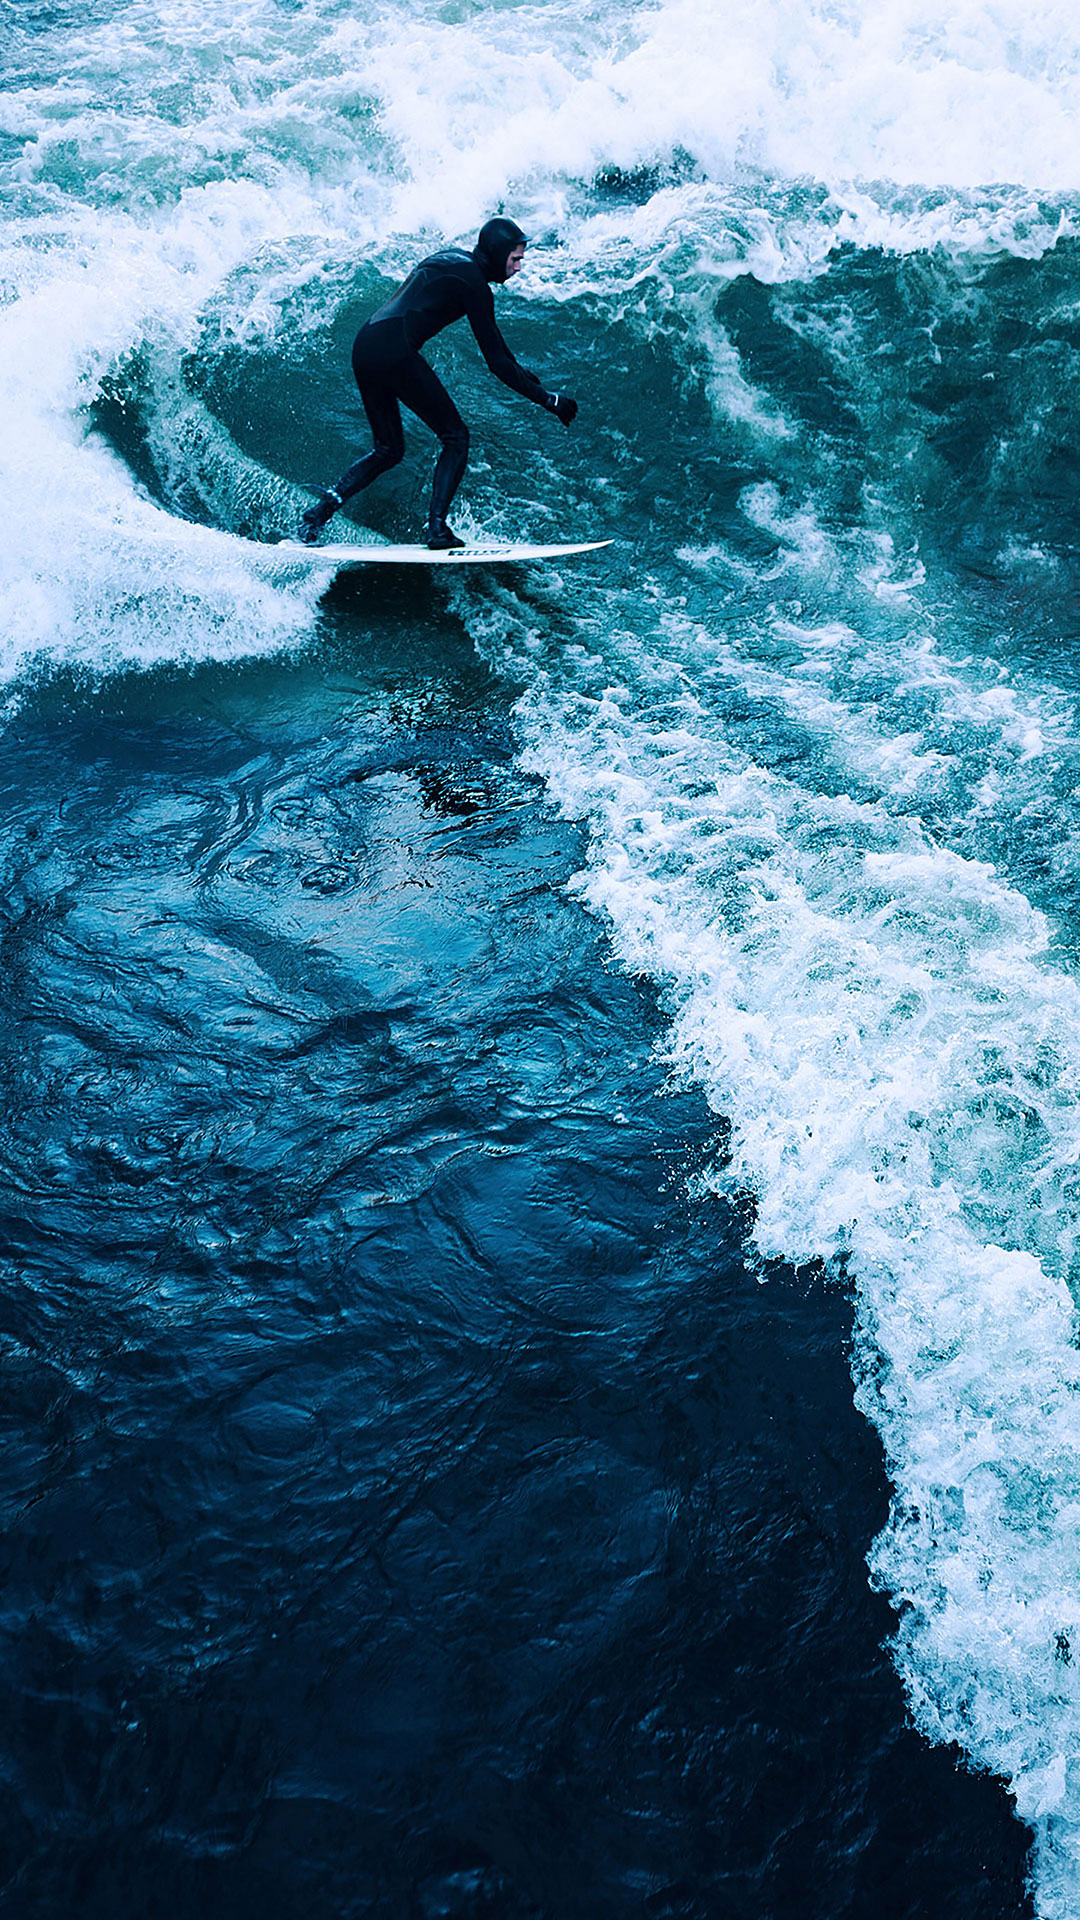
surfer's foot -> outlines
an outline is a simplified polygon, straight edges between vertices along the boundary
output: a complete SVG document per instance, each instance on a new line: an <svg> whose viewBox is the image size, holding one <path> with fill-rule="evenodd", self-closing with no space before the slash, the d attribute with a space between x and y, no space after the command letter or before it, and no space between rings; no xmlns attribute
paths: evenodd
<svg viewBox="0 0 1080 1920"><path fill-rule="evenodd" d="M427 543L428 550L437 551L464 548L465 542L457 536L445 521L432 519L429 523Z"/></svg>
<svg viewBox="0 0 1080 1920"><path fill-rule="evenodd" d="M317 543L319 533L328 523L342 502L340 497L334 489L319 489L318 500L300 516L299 536L302 543L312 545Z"/></svg>
<svg viewBox="0 0 1080 1920"><path fill-rule="evenodd" d="M304 511L300 518L299 536L302 543L310 545L316 544L320 533L332 516L335 509L322 501Z"/></svg>

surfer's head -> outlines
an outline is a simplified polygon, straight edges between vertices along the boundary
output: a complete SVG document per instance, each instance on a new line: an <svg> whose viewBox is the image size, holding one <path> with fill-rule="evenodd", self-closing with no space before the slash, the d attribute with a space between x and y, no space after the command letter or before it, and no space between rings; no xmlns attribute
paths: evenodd
<svg viewBox="0 0 1080 1920"><path fill-rule="evenodd" d="M526 236L515 222L503 216L498 216L487 221L480 231L473 256L487 280L502 283L512 277L520 268L527 243Z"/></svg>

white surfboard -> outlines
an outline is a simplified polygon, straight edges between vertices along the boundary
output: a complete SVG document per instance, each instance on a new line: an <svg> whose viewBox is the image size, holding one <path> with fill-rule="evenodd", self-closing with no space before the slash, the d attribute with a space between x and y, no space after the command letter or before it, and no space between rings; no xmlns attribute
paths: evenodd
<svg viewBox="0 0 1080 1920"><path fill-rule="evenodd" d="M464 564L499 564L554 559L598 549L614 543L608 539L583 543L557 544L510 543L506 544L468 544L460 548L433 551L424 546L344 543L309 546L298 542L283 541L272 546L260 546L265 556L274 560L299 561L338 568L366 565L417 565L460 566Z"/></svg>

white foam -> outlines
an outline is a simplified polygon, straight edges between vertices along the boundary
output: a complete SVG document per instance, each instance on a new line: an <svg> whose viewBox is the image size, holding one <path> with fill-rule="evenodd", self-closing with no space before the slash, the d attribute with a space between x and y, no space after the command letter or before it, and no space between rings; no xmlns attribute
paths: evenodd
<svg viewBox="0 0 1080 1920"><path fill-rule="evenodd" d="M609 924L619 957L665 987L673 1019L672 1055L735 1125L732 1165L721 1180L756 1195L755 1237L764 1253L796 1260L842 1253L859 1288L860 1405L881 1430L897 1495L872 1571L903 1611L896 1658L920 1726L1005 1777L1037 1838L1037 1912L1061 1920L1080 1903L1080 1610L1077 1606L1080 1358L1069 1282L1080 1279L1080 988L1049 959L1052 925L986 862L949 852L937 835L976 840L979 817L1008 822L1080 771L1075 706L1061 692L939 643L917 552L897 553L881 528L828 529L807 497L788 510L775 486L755 485L740 500L744 517L777 541L775 555L750 567L723 540L683 552L696 581L715 582L712 617L696 617L659 581L594 602L579 594L578 644L539 653L510 592L462 607L484 650L530 686L520 708L532 765L569 815L591 823L590 863L575 885ZM788 776L779 777L738 747L750 711L750 737L771 739ZM838 610L817 622L778 610L805 595ZM1075 840L1075 808L1065 804L1054 830Z"/></svg>
<svg viewBox="0 0 1080 1920"><path fill-rule="evenodd" d="M347 61L371 60L387 126L412 174L397 207L404 224L461 222L510 186L588 177L604 163L630 169L683 148L716 180L749 163L771 178L816 179L837 187L876 181L975 189L997 182L1043 191L1070 191L1080 185L1080 38L1074 13L1062 3L1034 16L1020 4L974 5L944 20L929 0L897 0L874 11L780 0L767 7L736 0L705 9L699 0L669 0L656 8L603 8L592 22L553 7L526 6L449 23L437 13L414 17L409 35L385 34L385 17L340 28L337 47Z"/></svg>
<svg viewBox="0 0 1080 1920"><path fill-rule="evenodd" d="M696 574L716 577L729 626L715 615L706 623L669 606L659 623L664 649L699 690L737 689L784 733L789 757L796 748L806 776L835 786L849 783L893 811L910 812L913 801L955 840L977 845L980 823L1022 816L1024 808L1045 798L1046 771L1062 786L1068 769L1080 786L1080 732L1074 702L1057 688L1012 674L1002 662L973 655L959 658L937 635L938 611L929 614L922 603L923 567L916 553L896 554L886 533L857 526L839 535L823 526L810 504L785 512L777 488L761 483L745 490L740 504L749 521L778 538L777 557L755 569L734 569L726 546L681 551ZM832 601L837 615L822 622L788 615L772 597L810 595ZM1059 850L1075 842L1076 822L1068 808L1058 814L1055 829Z"/></svg>
<svg viewBox="0 0 1080 1920"><path fill-rule="evenodd" d="M3 128L24 145L6 171L17 197L0 267L15 295L1 321L4 496L13 501L2 574L7 672L44 653L92 661L147 654L149 625L131 609L153 605L166 657L217 650L223 626L215 610L201 639L187 582L178 578L172 622L163 579L150 599L99 537L100 504L123 525L125 476L85 439L77 418L102 375L148 339L180 351L205 305L234 277L247 302L230 323L249 346L274 334L283 304L307 279L313 299L294 324L325 325L329 265L380 242L391 260L416 248L416 234L462 233L509 192L535 220L562 220L568 247L534 263L533 292L554 299L598 285L627 297L643 280L661 325L674 281L696 263L698 329L709 326L708 278L753 268L762 278L817 270L838 238L1042 247L1062 228L1063 209L1042 207L1030 190L1080 184L1075 115L1080 40L1063 12L1027 17L1015 3L940 23L923 0L898 0L880 17L782 0L766 10L727 0L703 35L700 0L670 0L660 7L604 6L590 19L549 5L479 13L451 25L435 7L351 17L312 6L290 16L265 0L241 8L168 1L24 43L42 62L40 83L11 86L0 107ZM570 185L604 167L664 163L681 147L711 176L584 219L570 216ZM750 432L785 437L788 425L754 394L713 322L714 389ZM296 594L268 622L259 582L234 604L231 646L262 646L303 631L311 611ZM218 448L216 502L240 486L249 500L256 476L222 479L229 449ZM895 182L943 180L938 200L900 194ZM1009 190L970 197L971 183L1005 177ZM784 183L810 174L824 184L815 194ZM195 441L189 405L174 440ZM271 521L285 503L271 484L265 505ZM273 247L274 268L252 268Z"/></svg>
<svg viewBox="0 0 1080 1920"><path fill-rule="evenodd" d="M801 789L727 750L695 690L652 662L653 711L642 689L592 688L587 668L576 696L538 688L524 699L531 756L566 812L592 821L594 849L577 891L609 921L620 958L665 984L673 1016L672 1053L736 1124L729 1182L756 1194L755 1236L764 1253L798 1259L843 1252L858 1279L865 1371L859 1400L884 1438L897 1499L873 1560L876 1575L904 1608L899 1661L920 1725L1006 1777L1044 1852L1040 1913L1064 1915L1076 1883L1067 1862L1080 1837L1080 1663L1071 1658L1079 1628L1080 1363L1067 1276L1080 1248L1080 989L1046 961L1047 923L988 867L935 848L915 821Z"/></svg>
<svg viewBox="0 0 1080 1920"><path fill-rule="evenodd" d="M582 897L609 918L619 952L671 994L674 1055L737 1123L731 1178L755 1191L760 1247L792 1258L842 1250L858 1277L865 1375L859 1398L884 1435L898 1500L873 1565L905 1612L898 1660L920 1724L1006 1776L1040 1838L1039 1913L1056 1920L1080 1907L1076 1353L1067 1277L1077 1254L1080 1136L1080 1006L1074 981L1048 960L1048 923L983 860L958 858L923 827L916 805L960 831L1037 793L1044 763L1076 755L1075 721L1056 694L952 659L920 605L920 562L871 525L838 543L806 501L792 512L765 486L744 496L743 515L777 543L765 570L715 544L686 554L699 592L717 586L720 618L668 611L659 582L591 602L578 590L578 644L559 655L543 618L545 585L529 618L508 587L456 588L481 645L524 677L533 759L566 810L594 827ZM501 201L560 244L533 252L525 295L557 303L598 295L609 323L650 332L691 324L724 429L795 457L796 429L750 380L714 316L717 285L747 271L768 282L818 273L837 244L1041 253L1074 227L1080 180L1080 26L1062 1L973 0L945 13L928 1L730 0L475 9L451 23L440 4L349 11L313 0L289 14L269 0L135 0L113 17L20 41L40 68L0 97L0 128L21 145L3 173L11 211L0 256L1 675L12 681L39 659L109 666L236 654L291 644L311 628L317 580L274 581L227 541L164 516L86 425L85 403L135 348L176 365L209 309L231 339L255 352L282 327L324 327L362 257L398 267L431 240L462 236ZM192 463L219 512L239 495L272 518L285 500L187 395L156 418L158 465ZM794 773L781 780L730 743L724 689L789 731ZM769 604L799 581L834 603L824 618ZM749 614L732 622L727 584L741 565ZM1007 551L1018 571L1043 565L1031 544ZM607 168L607 200L585 190Z"/></svg>

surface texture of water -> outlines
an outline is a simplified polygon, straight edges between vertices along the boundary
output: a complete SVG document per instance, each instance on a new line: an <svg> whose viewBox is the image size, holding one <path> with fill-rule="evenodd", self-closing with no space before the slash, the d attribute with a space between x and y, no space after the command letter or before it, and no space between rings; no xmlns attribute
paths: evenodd
<svg viewBox="0 0 1080 1920"><path fill-rule="evenodd" d="M844 1292L815 1274L747 1270L739 1217L719 1198L688 1199L687 1177L723 1143L700 1096L671 1090L653 1055L660 1028L651 995L606 966L597 927L559 891L576 849L509 761L506 704L424 590L392 600L385 626L414 634L410 652L377 635L362 677L331 655L321 672L264 670L42 699L12 726L7 761L13 857L4 948L8 1280L5 1295L6 1906L12 1913L481 1915L785 1913L1019 1912L1023 1845L997 1794L908 1732L861 1560L886 1502L877 1446L851 1405Z"/></svg>
<svg viewBox="0 0 1080 1920"><path fill-rule="evenodd" d="M1077 416L1080 40L1065 6L977 5L944 21L921 0L865 12L803 0L354 8L351 0L95 0L87 7L0 4L0 631L3 908L8 1751L3 1898L14 1913L281 1910L430 1915L963 1913L1068 1920L1080 1904L1079 1424L1080 1102ZM347 356L355 323L426 249L468 237L500 205L531 232L527 271L498 300L514 351L582 405L573 433L492 385L466 334L433 354L474 428L463 532L620 543L563 568L365 586L274 557L305 499L363 444ZM355 537L410 539L422 524L432 448L414 429L406 462L352 511Z"/></svg>

